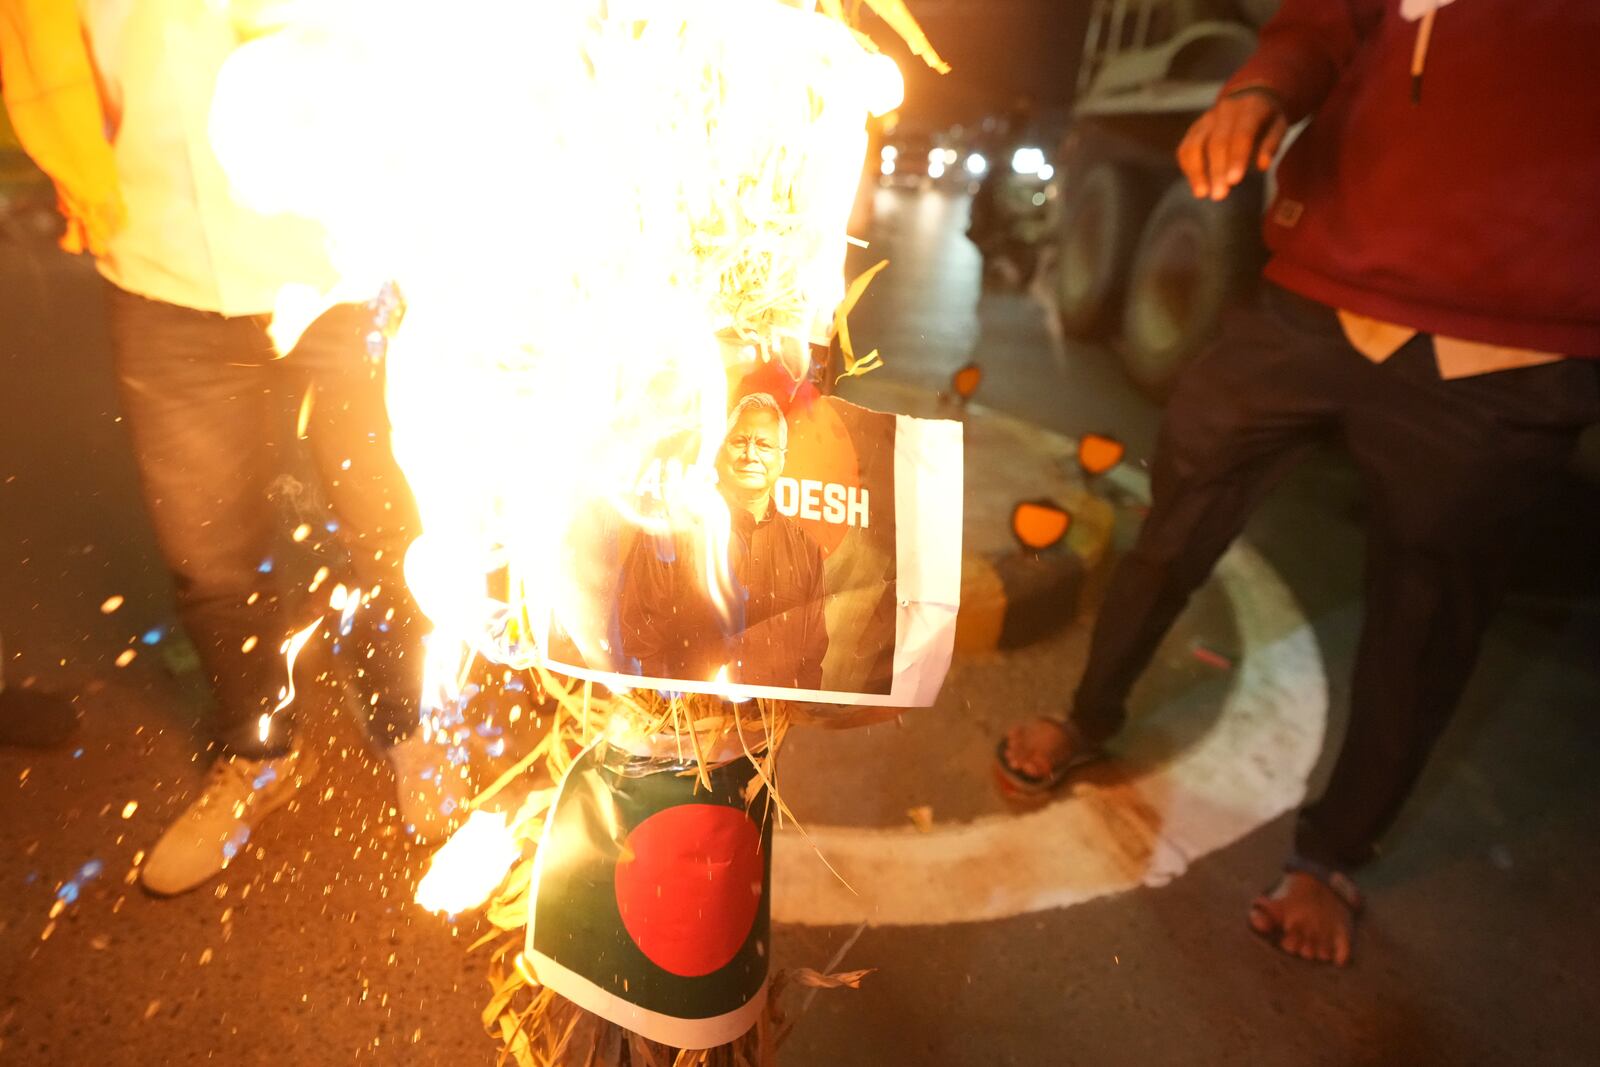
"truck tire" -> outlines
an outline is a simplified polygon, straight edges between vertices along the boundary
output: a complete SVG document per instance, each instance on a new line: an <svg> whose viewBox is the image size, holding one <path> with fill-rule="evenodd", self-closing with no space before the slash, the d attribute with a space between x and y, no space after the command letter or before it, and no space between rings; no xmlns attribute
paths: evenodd
<svg viewBox="0 0 1600 1067"><path fill-rule="evenodd" d="M1259 183L1247 181L1222 202L1195 199L1186 180L1180 178L1168 187L1144 226L1130 274L1122 327L1122 355L1125 370L1135 384L1153 398L1164 399L1182 365L1211 340L1225 305L1252 279L1261 259Z"/></svg>
<svg viewBox="0 0 1600 1067"><path fill-rule="evenodd" d="M1109 162L1090 164L1070 192L1059 231L1055 286L1058 314L1065 334L1084 339L1103 333L1115 320L1141 230L1152 199L1145 176L1134 168Z"/></svg>

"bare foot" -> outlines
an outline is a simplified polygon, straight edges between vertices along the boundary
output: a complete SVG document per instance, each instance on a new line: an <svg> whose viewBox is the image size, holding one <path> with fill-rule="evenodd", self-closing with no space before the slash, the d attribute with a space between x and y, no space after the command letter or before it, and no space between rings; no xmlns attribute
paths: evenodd
<svg viewBox="0 0 1600 1067"><path fill-rule="evenodd" d="M1007 734L1004 749L1004 761L1010 768L1031 778L1046 780L1054 778L1071 760L1074 754L1073 736L1061 721L1047 718L1039 718L1015 726Z"/></svg>
<svg viewBox="0 0 1600 1067"><path fill-rule="evenodd" d="M1251 905L1248 922L1256 933L1273 942L1286 953L1311 961L1329 962L1343 968L1351 958L1356 912L1353 905L1327 885L1308 874L1292 871L1286 873L1270 893L1257 898Z"/></svg>

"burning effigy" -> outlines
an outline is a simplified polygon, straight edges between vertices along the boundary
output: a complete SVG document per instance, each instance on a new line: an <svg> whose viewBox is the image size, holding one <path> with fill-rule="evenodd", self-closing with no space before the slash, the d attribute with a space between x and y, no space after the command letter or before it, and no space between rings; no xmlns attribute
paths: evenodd
<svg viewBox="0 0 1600 1067"><path fill-rule="evenodd" d="M949 662L959 590L960 426L868 411L826 394L810 362L835 338L844 376L872 368L878 355L854 352L843 316L868 279L845 287L846 228L867 146L867 119L898 104L900 74L847 20L842 5L758 0L576 0L560 3L467 0L444 9L366 0L232 4L246 41L220 74L210 133L237 189L259 208L310 216L325 225L341 283L330 292L286 291L273 323L282 348L327 305L383 292L369 350L384 363L394 451L417 499L424 530L406 557L405 580L430 621L423 732L445 746L461 746L469 679L487 663L530 691L504 725L542 709L532 748L473 801L470 818L435 858L418 900L447 913L489 904L492 998L483 1019L520 1063L769 1063L781 1034L770 971L768 896L773 822L791 818L776 787L776 754L801 700L896 707L931 704ZM867 3L932 64L940 62L899 0ZM860 976L795 972L802 983L848 985Z"/></svg>

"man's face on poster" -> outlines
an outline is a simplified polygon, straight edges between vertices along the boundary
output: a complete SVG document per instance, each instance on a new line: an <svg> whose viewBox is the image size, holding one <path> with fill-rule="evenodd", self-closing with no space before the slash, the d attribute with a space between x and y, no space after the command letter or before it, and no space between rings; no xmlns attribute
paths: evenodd
<svg viewBox="0 0 1600 1067"><path fill-rule="evenodd" d="M780 444L780 429L777 415L768 409L750 407L743 410L725 438L719 455L718 468L719 481L731 492L744 499L755 499L769 495L783 469L784 454Z"/></svg>

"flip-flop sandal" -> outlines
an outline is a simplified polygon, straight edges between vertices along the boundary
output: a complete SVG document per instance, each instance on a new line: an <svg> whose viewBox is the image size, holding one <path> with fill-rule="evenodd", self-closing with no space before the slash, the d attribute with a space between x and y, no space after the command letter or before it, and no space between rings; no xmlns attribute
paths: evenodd
<svg viewBox="0 0 1600 1067"><path fill-rule="evenodd" d="M1064 720L1046 720L1058 723L1069 738L1074 739L1074 752L1066 761L1043 776L1032 775L1012 766L1007 759L1007 739L1003 736L996 745L995 770L1003 786L1017 793L1027 795L1041 795L1053 791L1077 770L1105 758L1107 752L1098 746L1087 746L1076 743L1076 731Z"/></svg>
<svg viewBox="0 0 1600 1067"><path fill-rule="evenodd" d="M1275 884L1260 895L1270 898L1281 888L1287 875L1297 873L1308 875L1332 891L1347 909L1346 928L1353 946L1357 921L1365 910L1364 896L1354 881L1341 871L1299 856L1292 856L1284 863L1283 874ZM1274 921L1274 925L1266 931L1257 929L1254 923L1247 923L1248 928L1260 940L1285 955L1291 955L1281 946L1285 931L1281 924ZM1258 904L1252 903L1251 912L1258 910ZM1292 958L1300 959L1297 953Z"/></svg>

